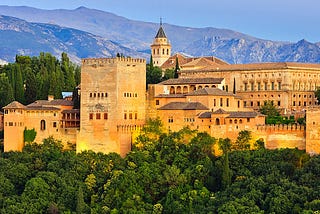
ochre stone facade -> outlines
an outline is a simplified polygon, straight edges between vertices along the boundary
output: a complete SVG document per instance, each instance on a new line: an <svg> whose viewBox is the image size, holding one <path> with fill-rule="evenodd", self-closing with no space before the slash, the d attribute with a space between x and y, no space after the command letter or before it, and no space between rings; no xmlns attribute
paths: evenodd
<svg viewBox="0 0 320 214"><path fill-rule="evenodd" d="M151 49L154 65L159 66L163 69L174 68L177 58L181 69L178 78L167 80L158 84L149 85L146 92L146 63L144 59L120 58L105 58L83 59L81 71L81 98L80 109L72 109L71 101L50 99L46 101L37 101L27 106L14 101L4 108L4 145L5 151L21 151L24 145L23 129L35 129L37 133L36 142L40 142L45 138L52 136L64 142L76 143L77 152L88 150L105 153L116 152L123 156L131 150L132 134L139 131L145 123L146 119L159 117L167 131L177 131L186 126L196 130L206 132L216 138L229 138L234 141L242 129L251 131L253 140L263 139L266 148L272 149L279 148L295 148L304 149L311 154L320 154L320 107L314 107L317 101L314 95L315 89L320 86L320 64L294 63L266 63L231 65L215 57L188 57L178 54L171 56L171 47L161 25L153 43ZM255 111L267 100L271 100L284 115L306 115L306 126L288 125L265 126L265 116Z"/></svg>
<svg viewBox="0 0 320 214"><path fill-rule="evenodd" d="M103 153L115 152L124 155L131 150L131 132L139 129L144 125L146 116L146 63L144 59L121 58L112 58L108 59L82 59L81 82L81 95L80 114L81 118L80 127L80 131L77 138L77 151L92 150L96 152L105 152Z"/></svg>
<svg viewBox="0 0 320 214"><path fill-rule="evenodd" d="M65 147L69 143L75 144L76 134L79 127L79 112L75 111L72 115L64 112L72 109L72 101L62 100L55 100L52 99L48 100L39 100L29 105L25 106L16 101L15 101L4 107L4 151L22 151L25 143L24 140L24 129L35 129L36 135L35 142L41 143L44 138L48 138L50 136L62 141ZM71 121L66 118L69 117L73 121L68 124L65 121Z"/></svg>

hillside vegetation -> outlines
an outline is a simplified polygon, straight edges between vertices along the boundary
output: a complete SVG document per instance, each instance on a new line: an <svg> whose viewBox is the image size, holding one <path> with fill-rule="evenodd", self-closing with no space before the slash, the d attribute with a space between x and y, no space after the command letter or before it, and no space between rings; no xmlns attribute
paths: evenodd
<svg viewBox="0 0 320 214"><path fill-rule="evenodd" d="M159 122L155 121L146 126L134 145L133 150L124 159L114 153L109 154L95 153L90 151L77 154L71 147L64 151L61 144L52 138L44 140L42 144L27 144L22 152L1 153L0 164L0 213L312 213L320 208L320 170L320 160L318 156L309 157L305 152L294 149L266 150L262 147L255 150L247 150L247 146L236 150L232 149L234 144L227 139L215 139L204 133L199 133L186 128L178 132L163 133ZM214 156L213 149L216 143L224 152L221 156Z"/></svg>

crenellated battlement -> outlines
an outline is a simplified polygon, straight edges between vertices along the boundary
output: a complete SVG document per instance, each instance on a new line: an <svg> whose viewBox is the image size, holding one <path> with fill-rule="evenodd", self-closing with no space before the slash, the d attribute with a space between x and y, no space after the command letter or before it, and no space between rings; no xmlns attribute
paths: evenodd
<svg viewBox="0 0 320 214"><path fill-rule="evenodd" d="M259 131L305 131L306 127L303 125L294 124L290 125L284 124L278 124L276 125L260 125L256 126L256 130Z"/></svg>
<svg viewBox="0 0 320 214"><path fill-rule="evenodd" d="M121 57L116 57L114 58L88 58L82 59L82 66L102 66L106 65L123 63L128 64L145 64L147 60L139 58Z"/></svg>

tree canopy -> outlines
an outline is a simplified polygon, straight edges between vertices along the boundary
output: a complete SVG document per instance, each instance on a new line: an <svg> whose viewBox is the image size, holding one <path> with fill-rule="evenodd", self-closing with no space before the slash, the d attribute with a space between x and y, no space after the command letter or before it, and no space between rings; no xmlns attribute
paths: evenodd
<svg viewBox="0 0 320 214"><path fill-rule="evenodd" d="M63 150L62 143L52 138L45 139L42 144L27 143L22 152L0 152L0 213L312 213L319 210L320 164L319 156L309 156L303 151L291 149L268 150L264 149L252 150L232 150L232 142L228 139L221 139L217 140L204 133L185 128L177 132L164 133L158 120L149 122L135 143L132 151L124 158L115 153L105 154L88 151L77 154L72 148ZM214 156L213 149L217 142L223 151L223 156ZM247 142L248 133L243 133L238 139ZM136 146L139 142L143 146Z"/></svg>
<svg viewBox="0 0 320 214"><path fill-rule="evenodd" d="M48 95L54 95L55 98L62 98L62 91L68 91L72 92L76 86L80 83L80 67L70 61L66 53L61 53L61 61L49 53L41 53L38 57L23 56L17 55L15 63L10 63L0 68L0 109L9 103L14 100L18 101L23 104L29 104L38 99L47 99Z"/></svg>

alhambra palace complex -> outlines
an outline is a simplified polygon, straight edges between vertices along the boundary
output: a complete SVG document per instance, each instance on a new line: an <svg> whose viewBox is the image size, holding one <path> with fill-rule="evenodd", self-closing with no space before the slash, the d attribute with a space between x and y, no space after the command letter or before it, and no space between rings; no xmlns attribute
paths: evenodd
<svg viewBox="0 0 320 214"><path fill-rule="evenodd" d="M4 128L4 151L21 151L24 145L24 129L35 129L37 133L35 141L39 142L50 136L60 140L67 146L67 142L75 144L77 152L88 150L107 153L116 152L123 156L131 150L132 134L141 130L147 119L159 117L167 130L177 131L186 126L200 131L204 131L216 138L228 138L235 140L241 130L250 130L254 140L263 139L266 148L295 148L304 149L311 154L320 154L320 108L316 107L317 102L314 92L320 84L320 64L291 63L287 62L275 63L241 64L229 64L220 59L213 57L186 57L180 54L171 55L171 46L161 25L151 47L153 64L163 69L174 68L178 59L180 69L178 78L166 80L158 84L149 85L146 92L146 61L142 59L124 58L125 57L109 58L83 59L81 71L81 98L80 109L73 109L73 101L66 99L55 99L49 96L48 100L39 100L26 106L14 101L3 108L4 114L0 113L0 129ZM284 115L306 116L306 126L294 125L265 125L265 116L256 111L267 100L271 100Z"/></svg>

